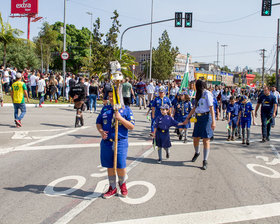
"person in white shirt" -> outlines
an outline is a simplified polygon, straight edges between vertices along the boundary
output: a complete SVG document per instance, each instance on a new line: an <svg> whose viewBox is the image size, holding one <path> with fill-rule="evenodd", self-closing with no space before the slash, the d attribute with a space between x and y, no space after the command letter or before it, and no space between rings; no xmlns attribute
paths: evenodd
<svg viewBox="0 0 280 224"><path fill-rule="evenodd" d="M89 82L89 78L85 78L85 80L84 84L86 88L86 101L85 102L87 106L87 110L89 110L89 89L90 83Z"/></svg>
<svg viewBox="0 0 280 224"><path fill-rule="evenodd" d="M65 88L65 93L67 101L69 101L69 93L70 89L69 82L71 79L70 75L67 75L66 79Z"/></svg>
<svg viewBox="0 0 280 224"><path fill-rule="evenodd" d="M175 98L175 97L178 93L180 89L179 88L174 81L171 85L171 86L169 94L169 98L171 102L172 104L172 102Z"/></svg>
<svg viewBox="0 0 280 224"><path fill-rule="evenodd" d="M153 96L155 92L155 87L152 80L151 80L149 85L147 87L148 101L148 106L153 98Z"/></svg>
<svg viewBox="0 0 280 224"><path fill-rule="evenodd" d="M46 93L46 85L44 77L45 76L41 74L40 77L40 78L37 84L36 89L36 94L38 95L39 99L39 107L42 107L42 105L44 102L44 97Z"/></svg>
<svg viewBox="0 0 280 224"><path fill-rule="evenodd" d="M35 76L35 72L32 72L32 75L30 77L30 83L31 87L32 97L34 100L36 97L36 90L37 82L36 81L37 77Z"/></svg>

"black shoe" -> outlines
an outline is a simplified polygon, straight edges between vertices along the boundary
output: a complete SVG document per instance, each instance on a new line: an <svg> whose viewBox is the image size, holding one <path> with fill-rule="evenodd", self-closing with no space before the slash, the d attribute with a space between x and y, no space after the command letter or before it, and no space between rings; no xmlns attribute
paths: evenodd
<svg viewBox="0 0 280 224"><path fill-rule="evenodd" d="M183 135L181 133L179 136L179 140L182 140Z"/></svg>
<svg viewBox="0 0 280 224"><path fill-rule="evenodd" d="M261 143L265 143L266 141L267 140L263 138L261 142Z"/></svg>
<svg viewBox="0 0 280 224"><path fill-rule="evenodd" d="M266 141L270 141L270 137L268 137L267 136Z"/></svg>
<svg viewBox="0 0 280 224"><path fill-rule="evenodd" d="M206 170L207 168L207 160L204 160L203 163L202 170Z"/></svg>
<svg viewBox="0 0 280 224"><path fill-rule="evenodd" d="M192 162L195 162L199 156L201 154L199 153L195 153L195 154L192 159Z"/></svg>
<svg viewBox="0 0 280 224"><path fill-rule="evenodd" d="M242 140L242 144L245 144L245 140Z"/></svg>
<svg viewBox="0 0 280 224"><path fill-rule="evenodd" d="M166 153L166 157L168 160L170 156L169 153Z"/></svg>
<svg viewBox="0 0 280 224"><path fill-rule="evenodd" d="M239 134L238 139L241 139L241 136Z"/></svg>
<svg viewBox="0 0 280 224"><path fill-rule="evenodd" d="M248 145L250 145L250 142L248 141L245 143Z"/></svg>

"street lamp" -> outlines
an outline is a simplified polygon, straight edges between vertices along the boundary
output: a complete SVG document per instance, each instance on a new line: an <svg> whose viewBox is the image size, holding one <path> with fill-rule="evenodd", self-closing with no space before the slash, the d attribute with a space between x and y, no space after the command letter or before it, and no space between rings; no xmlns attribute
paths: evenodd
<svg viewBox="0 0 280 224"><path fill-rule="evenodd" d="M91 60L92 48L92 31L93 27L92 29L93 23L92 19L93 21L93 13L91 12L86 12L87 14L91 16L91 20L90 35L90 51L89 64Z"/></svg>
<svg viewBox="0 0 280 224"><path fill-rule="evenodd" d="M66 0L64 0L64 27L63 32L64 36L63 41L63 52L67 51L66 50ZM63 68L64 82L64 86L65 88L66 86L66 60L63 60ZM64 87L63 93L63 102L65 99L65 89Z"/></svg>

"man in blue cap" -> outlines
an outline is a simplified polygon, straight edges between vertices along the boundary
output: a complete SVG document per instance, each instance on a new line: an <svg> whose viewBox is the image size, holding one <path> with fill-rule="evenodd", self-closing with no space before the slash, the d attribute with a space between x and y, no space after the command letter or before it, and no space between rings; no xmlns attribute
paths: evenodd
<svg viewBox="0 0 280 224"><path fill-rule="evenodd" d="M261 142L263 143L267 141L270 141L270 134L272 122L272 119L276 117L277 105L276 97L270 93L269 89L266 85L263 90L263 94L259 97L255 113L255 117L257 117L257 112L261 104L261 112L262 132L262 140Z"/></svg>

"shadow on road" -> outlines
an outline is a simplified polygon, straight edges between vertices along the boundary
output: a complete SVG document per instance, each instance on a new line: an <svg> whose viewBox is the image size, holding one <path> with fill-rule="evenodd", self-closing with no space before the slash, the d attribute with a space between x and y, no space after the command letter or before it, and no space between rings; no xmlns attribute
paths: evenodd
<svg viewBox="0 0 280 224"><path fill-rule="evenodd" d="M16 192L28 192L36 194L45 194L44 191L47 186L45 185L27 185L23 187L17 187L11 188L7 187L2 189ZM86 197L92 194L93 194L93 190L90 189L90 191L84 191L80 189L75 189L77 190L68 195L58 195L60 196L73 198L78 199L87 200L87 198ZM61 187L54 187L54 191L59 192L65 191L73 188Z"/></svg>
<svg viewBox="0 0 280 224"><path fill-rule="evenodd" d="M43 123L39 123L42 125L54 127L60 127L69 128L73 126L63 125L57 124Z"/></svg>

